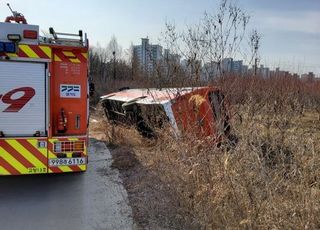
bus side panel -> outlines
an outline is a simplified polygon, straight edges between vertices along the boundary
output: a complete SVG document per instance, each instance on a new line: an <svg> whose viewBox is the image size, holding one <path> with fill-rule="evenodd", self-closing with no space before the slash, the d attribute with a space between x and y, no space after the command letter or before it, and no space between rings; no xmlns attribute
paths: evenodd
<svg viewBox="0 0 320 230"><path fill-rule="evenodd" d="M191 134L200 138L216 135L215 126L215 122L211 106L207 96L208 89L199 89L201 90L196 90L188 94L178 97L175 103L171 106L179 129L183 134L183 132Z"/></svg>
<svg viewBox="0 0 320 230"><path fill-rule="evenodd" d="M47 167L48 158L47 157L47 139L43 138L7 138L3 139L0 139L0 175L12 175L35 174L40 174L48 172Z"/></svg>

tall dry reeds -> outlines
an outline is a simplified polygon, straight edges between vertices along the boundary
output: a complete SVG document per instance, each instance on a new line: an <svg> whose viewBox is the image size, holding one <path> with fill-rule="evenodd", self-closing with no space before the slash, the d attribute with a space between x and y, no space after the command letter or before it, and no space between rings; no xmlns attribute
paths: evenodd
<svg viewBox="0 0 320 230"><path fill-rule="evenodd" d="M243 78L235 77L227 77L214 82L223 89L229 101L232 114L232 130L238 141L237 146L229 147L227 142L219 148L202 139L189 135L178 138L163 130L158 134L158 138L151 143L141 140L130 143L130 147L134 150L138 161L158 176L164 184L174 191L175 199L179 202L173 202L171 208L187 214L181 217L185 225L178 226L184 228L221 229L320 229L320 223L320 145L320 123L317 110L320 86L318 82L304 82L291 77L282 77L267 79L252 77ZM125 145L128 141L122 141L120 145ZM130 139L129 135L123 135L124 138ZM158 199L149 202L162 202ZM118 135L117 142L121 139Z"/></svg>

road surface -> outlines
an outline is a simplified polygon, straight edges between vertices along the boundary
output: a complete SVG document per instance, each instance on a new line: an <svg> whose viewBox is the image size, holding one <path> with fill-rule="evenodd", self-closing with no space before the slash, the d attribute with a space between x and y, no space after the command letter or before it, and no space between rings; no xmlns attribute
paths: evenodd
<svg viewBox="0 0 320 230"><path fill-rule="evenodd" d="M128 204L127 193L122 185L118 171L110 168L111 162L111 156L104 143L91 139L89 166L87 173L51 175L38 175L14 177L0 177L0 230L36 230L40 229L53 230L96 230L119 229L132 229L133 224L132 215L132 211Z"/></svg>

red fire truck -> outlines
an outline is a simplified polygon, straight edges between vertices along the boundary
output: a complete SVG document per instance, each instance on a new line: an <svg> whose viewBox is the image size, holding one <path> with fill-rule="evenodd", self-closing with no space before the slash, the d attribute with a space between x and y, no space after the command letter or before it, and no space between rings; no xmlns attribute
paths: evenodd
<svg viewBox="0 0 320 230"><path fill-rule="evenodd" d="M0 23L0 175L10 175L33 174L75 172L86 171L87 166L88 128L88 107L89 103L88 80L88 41L85 34L81 31L77 34L59 33L50 28L50 35L43 37L39 35L39 25L29 25L22 14L12 11L13 16L7 17L4 23Z"/></svg>

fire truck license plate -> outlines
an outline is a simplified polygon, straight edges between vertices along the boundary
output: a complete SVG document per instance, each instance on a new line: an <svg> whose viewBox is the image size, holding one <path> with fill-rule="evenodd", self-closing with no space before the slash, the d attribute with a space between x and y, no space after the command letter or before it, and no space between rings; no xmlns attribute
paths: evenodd
<svg viewBox="0 0 320 230"><path fill-rule="evenodd" d="M82 165L86 164L86 158L82 157L84 158L61 158L49 159L49 165L50 167L61 166L69 166L78 165Z"/></svg>

